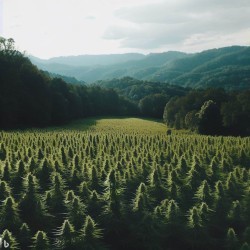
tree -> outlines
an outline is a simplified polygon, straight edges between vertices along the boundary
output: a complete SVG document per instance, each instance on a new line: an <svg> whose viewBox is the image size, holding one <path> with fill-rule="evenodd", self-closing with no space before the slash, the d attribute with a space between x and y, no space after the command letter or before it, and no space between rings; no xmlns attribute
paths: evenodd
<svg viewBox="0 0 250 250"><path fill-rule="evenodd" d="M74 249L76 242L75 243L76 237L75 230L73 226L68 220L65 220L62 225L57 231L55 234L56 238L56 240L55 244L57 248L67 250Z"/></svg>
<svg viewBox="0 0 250 250"><path fill-rule="evenodd" d="M2 53L6 55L13 55L21 53L16 50L15 49L15 42L13 38L8 38L8 39L1 37L0 38L0 53Z"/></svg>
<svg viewBox="0 0 250 250"><path fill-rule="evenodd" d="M6 242L8 245L9 243L9 245L7 249L8 249L12 250L19 249L18 244L14 236L13 236L11 232L6 229L6 230L3 231L2 235L1 239L2 237L2 242Z"/></svg>
<svg viewBox="0 0 250 250"><path fill-rule="evenodd" d="M229 228L227 232L226 243L226 245L227 249L232 250L237 250L238 248L238 239L233 228Z"/></svg>
<svg viewBox="0 0 250 250"><path fill-rule="evenodd" d="M240 250L250 250L250 247L248 243L246 242L241 246Z"/></svg>
<svg viewBox="0 0 250 250"><path fill-rule="evenodd" d="M40 194L39 196L38 189L39 189L37 180L34 175L33 176L30 172L25 179L23 184L24 186L24 192L21 199L19 204L21 211L22 216L26 222L30 225L37 230L37 229L42 228L49 224L49 215L43 200L42 199Z"/></svg>
<svg viewBox="0 0 250 250"><path fill-rule="evenodd" d="M6 198L1 206L0 215L0 230L2 230L6 228L12 231L13 232L17 232L21 222L19 214L19 211L17 207L17 204L14 199L11 196Z"/></svg>
<svg viewBox="0 0 250 250"><path fill-rule="evenodd" d="M47 250L51 249L50 246L49 240L45 232L42 231L38 231L33 238L33 242L32 249L37 250L42 250L40 249Z"/></svg>
<svg viewBox="0 0 250 250"><path fill-rule="evenodd" d="M102 237L101 231L102 230L98 229L97 225L94 221L90 216L87 216L83 227L80 232L80 234L78 240L79 248L77 249L88 250L99 250L104 249L100 241L100 240Z"/></svg>
<svg viewBox="0 0 250 250"><path fill-rule="evenodd" d="M222 118L220 112L220 110L218 106L214 101L210 100L205 102L198 113L199 122L198 125L198 132L202 134L211 135L217 135L221 134L222 128Z"/></svg>
<svg viewBox="0 0 250 250"><path fill-rule="evenodd" d="M18 236L21 249L28 249L26 248L30 247L31 243L31 233L29 228L27 224L25 223L23 223L19 230L19 232Z"/></svg>
<svg viewBox="0 0 250 250"><path fill-rule="evenodd" d="M146 116L157 118L162 118L163 110L164 112L164 107L167 102L169 99L169 97L163 94L156 94L152 95L149 95L140 100L139 104L139 108L142 114Z"/></svg>
<svg viewBox="0 0 250 250"><path fill-rule="evenodd" d="M77 231L78 230L82 227L83 222L82 221L85 216L85 207L83 203L82 203L78 197L74 197L72 201L67 205L68 209L68 211L67 215L69 219L73 224L73 225Z"/></svg>
<svg viewBox="0 0 250 250"><path fill-rule="evenodd" d="M8 186L7 182L3 181L0 180L0 201L4 200L11 195L11 191L9 186Z"/></svg>
<svg viewBox="0 0 250 250"><path fill-rule="evenodd" d="M185 124L187 128L193 130L191 131L195 131L197 129L199 121L197 114L197 111L195 110L191 110L193 111L188 112L185 117Z"/></svg>

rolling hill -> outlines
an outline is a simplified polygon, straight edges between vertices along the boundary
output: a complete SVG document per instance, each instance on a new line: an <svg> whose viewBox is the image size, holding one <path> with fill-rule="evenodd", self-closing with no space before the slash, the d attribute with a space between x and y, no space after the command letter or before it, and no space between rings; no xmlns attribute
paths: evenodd
<svg viewBox="0 0 250 250"><path fill-rule="evenodd" d="M31 57L30 60L40 68L51 72L77 78L79 80L89 83L99 80L103 80L115 78L121 78L127 76L133 77L137 79L161 82L167 82L171 84L195 88L220 87L232 90L237 89L248 89L250 81L250 47L233 46L217 49L213 49L205 51L199 53L189 54L173 51L146 55L136 54L112 55L89 56L69 57L64 57L54 58L47 60L43 60Z"/></svg>

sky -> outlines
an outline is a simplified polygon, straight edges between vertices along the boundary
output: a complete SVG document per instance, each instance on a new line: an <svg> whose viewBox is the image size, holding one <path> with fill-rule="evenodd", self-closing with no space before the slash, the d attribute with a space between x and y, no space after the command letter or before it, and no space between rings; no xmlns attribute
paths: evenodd
<svg viewBox="0 0 250 250"><path fill-rule="evenodd" d="M163 52L171 50L189 52L196 52L208 49L236 45L245 45L250 46L250 0L245 0L0 0L0 36L14 39L19 50L41 58L48 58L59 56L90 54L108 54L136 52L145 54Z"/></svg>

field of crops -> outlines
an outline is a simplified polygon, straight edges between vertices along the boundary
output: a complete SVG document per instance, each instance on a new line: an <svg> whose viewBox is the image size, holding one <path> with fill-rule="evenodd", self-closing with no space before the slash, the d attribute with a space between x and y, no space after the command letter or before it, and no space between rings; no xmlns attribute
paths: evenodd
<svg viewBox="0 0 250 250"><path fill-rule="evenodd" d="M102 119L80 121L65 127L48 130L17 132L0 132L0 234L10 245L9 249L87 249L132 249L136 250L145 249L245 249L250 249L250 138L211 137L172 132L171 136L166 135L166 126L154 121L132 118Z"/></svg>

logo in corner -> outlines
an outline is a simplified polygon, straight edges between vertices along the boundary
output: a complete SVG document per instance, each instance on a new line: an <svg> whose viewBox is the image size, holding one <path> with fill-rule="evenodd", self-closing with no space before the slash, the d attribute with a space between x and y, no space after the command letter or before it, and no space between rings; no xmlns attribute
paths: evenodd
<svg viewBox="0 0 250 250"><path fill-rule="evenodd" d="M4 248L8 248L9 247L9 243L5 240L3 240L0 236L0 249Z"/></svg>

